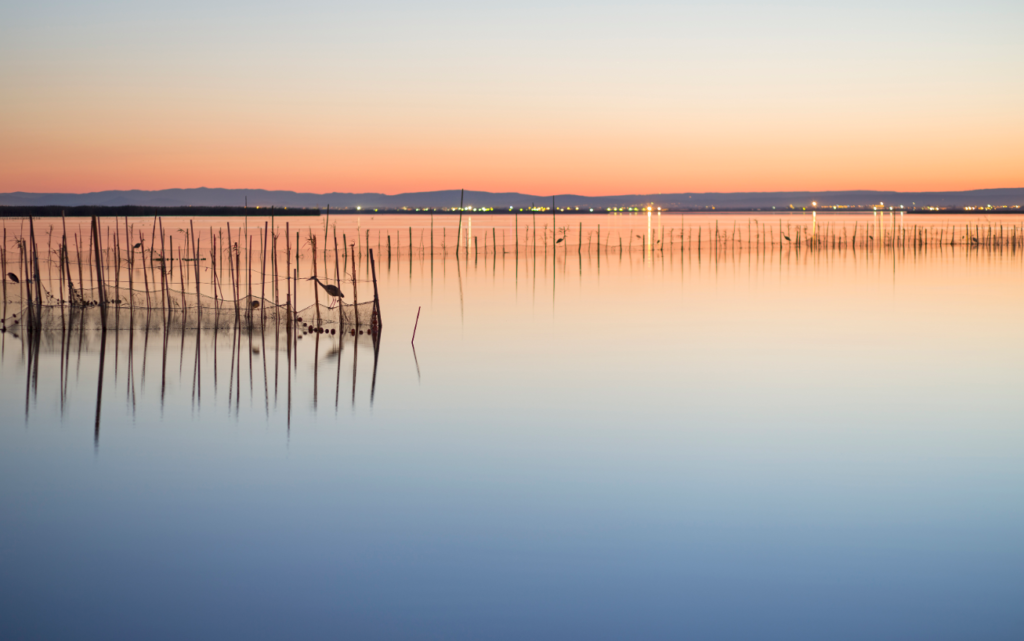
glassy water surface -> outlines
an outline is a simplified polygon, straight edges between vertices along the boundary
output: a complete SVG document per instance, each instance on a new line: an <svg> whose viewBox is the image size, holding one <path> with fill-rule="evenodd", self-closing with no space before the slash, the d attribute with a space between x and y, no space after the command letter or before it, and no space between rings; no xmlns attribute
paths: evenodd
<svg viewBox="0 0 1024 641"><path fill-rule="evenodd" d="M308 324L233 322L198 330L141 308L128 311L130 323L101 331L93 316L31 334L8 319L0 346L0 636L13 639L218 638L511 639L618 638L958 638L1019 639L1024 633L1024 431L1021 424L1023 263L1015 219L846 216L661 216L539 217L473 214L459 242L457 216L434 217L434 253L429 252L429 218L332 216L319 269L350 298L353 252L359 300L370 300L376 272L383 331L326 333L291 330ZM300 230L299 282L287 280L280 246L278 304L297 294L300 308L313 304L311 233L322 253L325 219L290 219L290 235ZM56 292L60 222L35 221L46 286ZM26 222L6 221L8 271L14 271ZM231 275L211 258L200 268L202 288L229 281ZM83 256L88 222L75 221L69 230ZM157 275L149 256L134 267L133 282ZM152 221L129 221L133 241L141 230L150 247ZM162 221L178 247L188 221ZM256 261L263 219L248 220ZM226 221L196 221L196 239Z"/></svg>

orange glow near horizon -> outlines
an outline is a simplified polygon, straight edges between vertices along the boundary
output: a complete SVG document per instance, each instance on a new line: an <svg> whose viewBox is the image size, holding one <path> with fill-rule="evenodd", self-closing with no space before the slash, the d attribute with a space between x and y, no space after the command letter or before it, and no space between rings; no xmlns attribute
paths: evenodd
<svg viewBox="0 0 1024 641"><path fill-rule="evenodd" d="M91 122L84 132L59 117L39 127L48 133L18 132L9 136L0 157L0 192L88 192L115 189L157 189L207 187L288 190L299 192L379 192L387 194L460 188L494 192L567 193L596 196L638 193L875 190L912 191L950 191L1024 186L1024 170L1018 153L1019 145L998 145L996 131L984 131L939 143L926 132L905 135L889 149L855 131L833 133L828 144L815 143L815 132L796 129L774 135L728 136L728 122L704 123L705 127L716 125L723 137L680 128L663 137L651 132L629 136L586 136L584 131L566 131L553 123L535 133L474 131L459 142L443 145L444 137L460 138L457 128L431 135L395 134L390 138L364 133L354 139L345 132L320 135L315 122L301 128L281 126L260 130L235 127L216 119L199 128L155 132L142 125L126 126L115 118ZM544 145L545 131L558 141ZM987 152L973 153L980 143Z"/></svg>
<svg viewBox="0 0 1024 641"><path fill-rule="evenodd" d="M604 5L583 10L574 1L465 9L398 2L402 10L309 3L253 9L228 0L133 9L108 1L91 8L56 0L60 13L28 5L14 9L0 29L0 191L58 192L209 187L328 192L408 192L453 189L606 195L702 192L865 190L934 191L1024 187L1023 132L1018 106L1024 94L1017 63L1024 49L1014 30L1020 10L990 6L895 11L869 3L861 7L758 6L730 3ZM449 19L458 23L457 36L447 35ZM797 43L778 34L801 34Z"/></svg>

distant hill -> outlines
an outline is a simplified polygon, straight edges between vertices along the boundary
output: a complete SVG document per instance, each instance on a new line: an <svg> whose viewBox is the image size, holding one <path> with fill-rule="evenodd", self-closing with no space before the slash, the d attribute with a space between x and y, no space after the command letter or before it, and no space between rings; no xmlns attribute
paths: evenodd
<svg viewBox="0 0 1024 641"><path fill-rule="evenodd" d="M248 189L194 188L186 189L108 191L79 194L13 192L0 195L0 206L114 206L179 207L184 206L239 207L248 200L248 207L328 207L333 209L364 208L398 209L403 208L446 208L459 206L460 193L458 189L389 195L377 193L335 193L319 194ZM1024 187L950 192L834 191L642 194L606 196L555 195L557 206L600 209L650 204L671 209L741 209L807 207L816 201L819 207L842 206L867 206L883 202L889 205L912 207L936 206L947 207L1024 205ZM551 195L465 191L466 207L509 207L550 206Z"/></svg>

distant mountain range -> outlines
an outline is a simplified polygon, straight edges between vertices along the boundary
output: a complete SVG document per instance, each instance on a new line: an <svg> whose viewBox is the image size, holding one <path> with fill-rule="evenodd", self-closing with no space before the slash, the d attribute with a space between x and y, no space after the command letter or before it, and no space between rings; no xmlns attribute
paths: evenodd
<svg viewBox="0 0 1024 641"><path fill-rule="evenodd" d="M460 198L460 189L390 195L377 193L335 193L320 194L249 189L194 188L188 189L105 191L81 194L16 192L0 194L0 206L117 206L132 205L152 207L211 206L239 207L247 202L250 207L329 207L333 209L376 208L385 209L458 207ZM557 206L600 210L612 207L651 205L672 209L740 209L809 207L816 201L819 207L844 206L867 206L884 202L888 205L911 207L937 206L946 207L1024 205L1024 187L950 192L837 191L640 194L605 196L555 195ZM466 191L464 202L467 207L507 207L551 206L551 195Z"/></svg>

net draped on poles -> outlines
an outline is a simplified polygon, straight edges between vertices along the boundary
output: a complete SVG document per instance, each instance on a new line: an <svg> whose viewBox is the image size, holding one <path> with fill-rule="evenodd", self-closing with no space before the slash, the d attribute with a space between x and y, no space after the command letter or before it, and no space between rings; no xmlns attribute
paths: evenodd
<svg viewBox="0 0 1024 641"><path fill-rule="evenodd" d="M371 326L374 320L375 302L371 300L354 305L342 302L332 307L313 304L294 311L287 305L275 305L273 301L257 296L245 296L237 301L200 294L173 289L150 291L147 304L147 292L107 286L107 328L155 327L164 326L188 329L229 328L239 322L245 325L284 324L289 321L330 327ZM73 295L63 302L45 287L41 288L42 306L29 311L29 305L35 302L34 292L26 297L19 287L9 287L4 305L4 313L10 327L12 319L27 319L30 313L39 316L32 321L42 329L59 329L70 322L88 327L100 327L102 314L98 288L75 289Z"/></svg>

